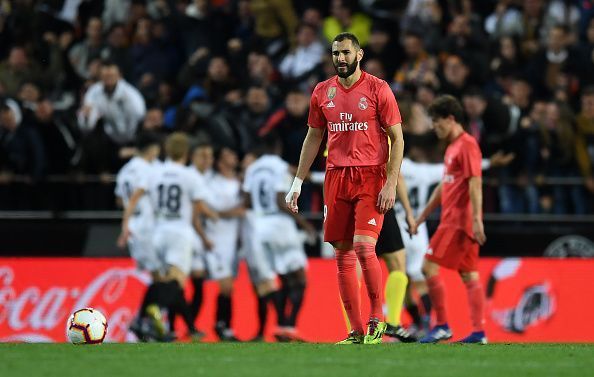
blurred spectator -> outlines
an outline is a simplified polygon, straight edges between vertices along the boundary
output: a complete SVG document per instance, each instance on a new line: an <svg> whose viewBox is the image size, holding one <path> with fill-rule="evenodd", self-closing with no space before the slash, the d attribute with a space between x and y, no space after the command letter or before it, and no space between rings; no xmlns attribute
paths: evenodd
<svg viewBox="0 0 594 377"><path fill-rule="evenodd" d="M280 99L281 94L279 85L281 78L277 71L275 69L270 59L267 55L256 53L250 53L248 60L248 84L263 87L267 92L270 97L269 100L273 103L277 104Z"/></svg>
<svg viewBox="0 0 594 377"><path fill-rule="evenodd" d="M460 98L469 85L470 69L463 59L457 55L449 55L446 59L443 65L443 78L441 82L440 92L450 94Z"/></svg>
<svg viewBox="0 0 594 377"><path fill-rule="evenodd" d="M576 156L582 177L585 179L585 185L590 194L590 199L594 193L594 87L589 87L583 90L581 98L581 111L578 115L576 120L577 124L576 143Z"/></svg>
<svg viewBox="0 0 594 377"><path fill-rule="evenodd" d="M170 78L177 70L178 66L178 59L177 52L168 39L167 32L163 23L159 21L154 22L148 18L141 18L136 25L132 44L130 48L131 59L133 67L131 76L132 82L135 85L144 93L156 90L159 80Z"/></svg>
<svg viewBox="0 0 594 377"><path fill-rule="evenodd" d="M95 170L104 171L115 171L119 165L118 158L118 152L119 148L133 141L139 123L145 115L145 102L139 91L122 78L118 66L110 62L105 62L101 68L101 81L92 85L85 94L78 116L79 127L86 134L83 151L86 160Z"/></svg>
<svg viewBox="0 0 594 377"><path fill-rule="evenodd" d="M37 103L41 97L41 90L38 85L33 82L24 82L21 86L17 95L17 98L23 108L28 109L35 110Z"/></svg>
<svg viewBox="0 0 594 377"><path fill-rule="evenodd" d="M254 32L257 39L257 44L261 46L268 55L272 57L278 57L284 52L288 50L294 49L297 45L296 37L294 31L297 27L298 23L298 19L296 15L292 4L290 0L251 0L249 3L251 12L255 21L255 27Z"/></svg>
<svg viewBox="0 0 594 377"><path fill-rule="evenodd" d="M317 31L313 25L303 23L299 25L297 32L297 47L283 58L279 66L279 70L285 79L291 82L297 82L301 81L315 69L321 63L323 55L326 51L323 45L317 38Z"/></svg>
<svg viewBox="0 0 594 377"><path fill-rule="evenodd" d="M437 84L437 78L435 74L437 62L426 51L424 47L423 40L420 35L409 31L404 37L403 44L406 57L404 62L400 69L396 72L394 79L397 88L401 88L406 85L418 85L422 83Z"/></svg>
<svg viewBox="0 0 594 377"><path fill-rule="evenodd" d="M15 97L19 89L24 82L38 82L42 80L42 70L38 63L30 59L23 47L18 46L14 46L10 51L9 55L6 61L0 63L0 81L4 90L4 94L10 97Z"/></svg>
<svg viewBox="0 0 594 377"><path fill-rule="evenodd" d="M368 42L372 24L372 20L366 15L355 11L355 6L356 2L352 0L332 0L330 10L331 15L324 20L323 31L325 37L328 44L330 44L336 35L342 32L349 32L356 35L362 47L366 46Z"/></svg>
<svg viewBox="0 0 594 377"><path fill-rule="evenodd" d="M104 6L102 16L102 21L104 25L104 30L111 29L113 25L118 24L125 22L128 18L130 14L130 7L133 0L104 0Z"/></svg>
<svg viewBox="0 0 594 377"><path fill-rule="evenodd" d="M403 58L403 54L400 47L397 44L393 36L385 26L374 25L370 35L368 44L365 50L365 55L364 62L373 59L379 60L385 68L387 78L388 77L393 77L397 68L401 63Z"/></svg>
<svg viewBox="0 0 594 377"><path fill-rule="evenodd" d="M470 13L462 13L455 16L449 26L447 32L442 49L449 53L464 57L465 64L473 67L473 77L480 79L484 77L488 64L487 56L488 56L487 44L481 27L476 25L471 22L474 14Z"/></svg>
<svg viewBox="0 0 594 377"><path fill-rule="evenodd" d="M230 91L237 89L239 85L231 74L230 68L225 58L221 56L216 56L211 58L208 65L206 78L204 79L203 86L206 92L206 95L210 102L214 104L218 104L222 102Z"/></svg>
<svg viewBox="0 0 594 377"><path fill-rule="evenodd" d="M498 47L494 57L490 63L490 68L493 74L504 73L508 75L517 75L523 72L523 61L521 53L519 49L519 42L515 37L505 36L498 39Z"/></svg>
<svg viewBox="0 0 594 377"><path fill-rule="evenodd" d="M521 44L522 52L528 59L538 52L541 43L546 42L547 26L552 23L546 18L543 0L524 0L523 5L522 30Z"/></svg>
<svg viewBox="0 0 594 377"><path fill-rule="evenodd" d="M569 42L567 30L561 26L556 26L551 29L547 38L546 48L541 50L535 57L532 62L532 67L530 67L530 72L532 76L532 82L536 89L543 92L555 93L559 86L563 84L562 80L564 72L579 72L576 62L576 52L569 48Z"/></svg>
<svg viewBox="0 0 594 377"><path fill-rule="evenodd" d="M24 175L33 182L39 182L44 176L46 167L44 146L41 138L36 129L30 124L26 124L22 111L16 101L7 98L0 105L0 171L7 171L11 173Z"/></svg>
<svg viewBox="0 0 594 377"><path fill-rule="evenodd" d="M129 42L124 25L120 23L117 23L112 25L107 35L107 42L100 55L103 60L109 60L117 64L123 76L127 80L131 80L131 77L133 65L131 56L129 50Z"/></svg>
<svg viewBox="0 0 594 377"><path fill-rule="evenodd" d="M405 13L402 18L400 27L402 31L406 32L411 31L422 35L425 44L431 52L435 51L438 47L442 32L441 25L443 17L443 11L438 0L409 0Z"/></svg>
<svg viewBox="0 0 594 377"><path fill-rule="evenodd" d="M78 134L76 131L73 118L65 114L56 113L53 105L48 99L44 98L39 100L36 104L34 112L34 118L37 129L43 141L45 148L45 158L47 162L47 170L48 174L64 174L70 172L76 162L76 154L78 150Z"/></svg>
<svg viewBox="0 0 594 377"><path fill-rule="evenodd" d="M546 121L540 124L540 141L541 171L545 176L563 178L577 176L578 172L575 153L575 136L573 115L567 105L557 102L549 102L546 109ZM570 213L581 214L585 213L585 199L582 186L576 185L566 185L560 184L545 189L544 195L541 199L541 205L544 211L559 214L566 214Z"/></svg>
<svg viewBox="0 0 594 377"><path fill-rule="evenodd" d="M240 148L240 154L242 155L252 150L256 144L259 137L259 132L271 114L272 107L270 98L265 88L258 86L251 86L247 91L245 99L245 105L237 115L236 121L235 125L239 136Z"/></svg>
<svg viewBox="0 0 594 377"><path fill-rule="evenodd" d="M512 0L498 0L494 13L488 16L485 21L485 29L492 39L498 39L504 36L519 36L522 32L522 25L521 21L522 17L521 12L517 9L511 6Z"/></svg>
<svg viewBox="0 0 594 377"><path fill-rule="evenodd" d="M101 57L101 52L104 46L104 43L102 33L102 27L103 27L101 19L97 17L92 17L86 26L85 33L85 39L77 43L70 49L68 54L71 65L80 78L87 79L89 78L88 64L94 59Z"/></svg>
<svg viewBox="0 0 594 377"><path fill-rule="evenodd" d="M298 90L292 88L288 93L283 107L272 114L267 120L263 127L258 131L258 136L262 137L274 131L279 135L283 145L283 151L282 155L283 159L292 165L297 166L299 161L301 148L304 139L307 132L307 120L309 105L309 96Z"/></svg>
<svg viewBox="0 0 594 377"><path fill-rule="evenodd" d="M580 11L573 1L563 0L553 0L548 4L547 15L547 19L551 25L548 26L563 26L569 33L568 37L573 41L577 40L578 31L580 15Z"/></svg>
<svg viewBox="0 0 594 377"><path fill-rule="evenodd" d="M364 61L363 66L364 71L381 79L389 81L384 65L380 59L374 58L369 58Z"/></svg>

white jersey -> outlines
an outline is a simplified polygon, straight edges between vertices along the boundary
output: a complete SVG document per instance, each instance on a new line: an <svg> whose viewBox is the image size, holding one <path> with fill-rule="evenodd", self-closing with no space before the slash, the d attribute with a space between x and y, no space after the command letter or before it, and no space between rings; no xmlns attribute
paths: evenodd
<svg viewBox="0 0 594 377"><path fill-rule="evenodd" d="M254 213L259 214L272 214L281 213L277 201L277 197L278 193L286 193L290 187L292 177L289 171L289 164L276 155L263 155L252 164L247 169L243 186L243 191L250 194L251 202Z"/></svg>
<svg viewBox="0 0 594 377"><path fill-rule="evenodd" d="M404 157L400 171L406 183L410 204L412 208L414 216L417 217L426 206L428 200L431 193L431 188L440 182L444 171L444 163L422 163L416 162ZM395 207L396 213L404 215L404 210L399 200Z"/></svg>
<svg viewBox="0 0 594 377"><path fill-rule="evenodd" d="M199 200L204 200L208 197L205 191L205 183L194 169L171 161L166 161L161 166L157 167L152 175L149 183L145 189L149 192L151 202L156 212L156 222L157 226L177 226L186 227L192 225L193 207L193 202Z"/></svg>
<svg viewBox="0 0 594 377"><path fill-rule="evenodd" d="M252 210L248 212L247 217L251 231L249 238L250 246L247 250L246 257L253 282L256 283L274 278L275 273L283 275L305 267L307 263L307 258L303 248L303 242L299 235L295 220L291 216L280 209L277 203L277 198L279 193L285 194L290 187L292 176L289 170L289 165L278 156L274 155L263 155L247 168L243 190L251 196Z"/></svg>
<svg viewBox="0 0 594 377"><path fill-rule="evenodd" d="M130 161L123 166L119 172L116 179L115 195L121 199L126 208L132 195L138 188L145 188L155 165L150 163L141 157L133 157ZM147 196L143 196L139 201L129 221L130 227L133 233L149 230L154 226L154 211L149 199Z"/></svg>
<svg viewBox="0 0 594 377"><path fill-rule="evenodd" d="M204 254L209 277L218 280L234 276L237 262L237 254L240 225L240 219L236 217L234 218L221 218L217 221L206 220L205 232L208 238L214 243L213 249ZM240 205L242 201L241 194L241 185L239 179L235 178L228 178L215 172L207 182L210 194L206 201L210 208L218 212L227 211L232 209Z"/></svg>
<svg viewBox="0 0 594 377"><path fill-rule="evenodd" d="M206 183L209 193L206 201L210 208L217 212L227 211L239 206L242 202L241 193L241 186L240 181L236 178L228 178L216 173ZM229 219L220 219L216 221L207 220L206 224L207 228L214 232L224 232L231 229L236 233L239 226L239 218L231 218Z"/></svg>

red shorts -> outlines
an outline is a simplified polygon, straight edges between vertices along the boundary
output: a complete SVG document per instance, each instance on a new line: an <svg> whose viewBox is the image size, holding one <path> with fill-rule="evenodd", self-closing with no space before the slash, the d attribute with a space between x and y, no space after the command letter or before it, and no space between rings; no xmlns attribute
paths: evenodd
<svg viewBox="0 0 594 377"><path fill-rule="evenodd" d="M439 226L431 239L429 249L425 257L429 260L443 267L464 272L477 271L478 267L479 251L479 244L470 237L464 230L456 228Z"/></svg>
<svg viewBox="0 0 594 377"><path fill-rule="evenodd" d="M350 167L331 169L326 172L324 188L324 241L328 242L339 241L352 241L355 235L371 236L377 239L382 227L384 215L379 212L377 205L378 196L386 181L385 165L378 166Z"/></svg>

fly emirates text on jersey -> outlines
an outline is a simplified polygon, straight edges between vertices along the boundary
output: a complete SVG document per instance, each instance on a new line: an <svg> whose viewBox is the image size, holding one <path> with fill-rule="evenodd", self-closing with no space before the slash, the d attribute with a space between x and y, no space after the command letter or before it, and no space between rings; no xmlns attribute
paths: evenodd
<svg viewBox="0 0 594 377"><path fill-rule="evenodd" d="M353 114L349 113L339 113L340 117L340 122L336 122L328 121L328 129L332 132L359 131L366 131L368 128L368 122L352 122Z"/></svg>

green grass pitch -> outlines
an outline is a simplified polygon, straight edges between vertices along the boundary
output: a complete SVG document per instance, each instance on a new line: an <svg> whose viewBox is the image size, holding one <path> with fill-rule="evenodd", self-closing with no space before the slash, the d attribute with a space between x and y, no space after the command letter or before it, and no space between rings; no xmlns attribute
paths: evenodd
<svg viewBox="0 0 594 377"><path fill-rule="evenodd" d="M431 376L475 376L479 377L496 376L594 376L594 345L570 344L495 344L483 346L471 345L455 345L385 344L377 346L336 346L328 344L277 344L231 343L203 344L173 343L169 344L105 344L97 346L76 346L68 344L0 344L0 376L46 376L67 377L158 376L162 377L185 376L273 376L277 377L310 376L408 376L412 377Z"/></svg>

